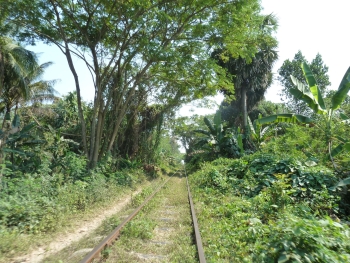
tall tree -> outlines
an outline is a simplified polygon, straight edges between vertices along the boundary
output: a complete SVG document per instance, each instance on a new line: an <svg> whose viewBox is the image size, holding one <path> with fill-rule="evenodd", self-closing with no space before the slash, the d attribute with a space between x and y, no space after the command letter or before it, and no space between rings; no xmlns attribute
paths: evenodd
<svg viewBox="0 0 350 263"><path fill-rule="evenodd" d="M303 72L300 66L303 62L308 64L317 82L322 95L324 97L327 87L331 85L328 74L328 67L324 63L320 54L317 54L315 58L309 63L303 55L301 51L298 51L291 62L289 59L284 61L281 67L278 71L278 80L283 87L281 94L281 97L285 104L288 110L295 113L304 115L309 116L313 113L304 101L296 99L289 91L295 87L290 77L292 75L306 85L306 81L303 75Z"/></svg>
<svg viewBox="0 0 350 263"><path fill-rule="evenodd" d="M1 55L0 68L2 69L0 77L1 87L0 94L0 98L6 110L3 125L4 126L6 118L9 118L10 110L19 100L21 98L27 99L29 94L29 86L32 75L39 67L36 56L33 52L26 49L16 43L10 37L0 37L0 51Z"/></svg>
<svg viewBox="0 0 350 263"><path fill-rule="evenodd" d="M227 69L227 72L232 75L236 96L236 100L232 101L224 112L223 114L225 119L230 121L232 123L238 116L242 116L241 123L244 129L247 130L248 120L248 113L258 102L262 100L267 89L272 84L272 68L274 63L278 57L276 49L278 43L272 35L277 26L277 22L273 15L267 15L262 22L261 29L262 36L260 41L258 50L252 60L247 59L243 57L236 58L232 57L225 57L222 50L216 50L213 55L218 59L218 64ZM225 116L225 112L226 111L231 112L231 116ZM231 95L230 92L226 92L227 95Z"/></svg>
<svg viewBox="0 0 350 263"><path fill-rule="evenodd" d="M105 152L101 141L103 137L108 141L106 150L110 151L113 147L122 122L136 93L143 89L145 93L144 99L154 98L171 102L175 107L193 98L215 93L219 85L225 85L228 90L231 83L217 78L225 78L224 74L215 75L215 67L209 58L208 46L215 47L216 43L225 43L229 54L233 56L248 57L255 53L259 36L257 32L261 21L259 0L238 1L234 0L194 0L123 1L93 0L74 1L56 0L20 0L16 1L4 0L6 9L10 12L10 20L22 28L22 38L35 40L40 39L57 45L65 55L75 80L84 147L84 151L89 158L92 167ZM94 103L89 145L87 141L86 123L81 105L81 89L78 76L72 58L74 54L85 62L92 75L95 87ZM108 115L113 116L112 121L107 124Z"/></svg>

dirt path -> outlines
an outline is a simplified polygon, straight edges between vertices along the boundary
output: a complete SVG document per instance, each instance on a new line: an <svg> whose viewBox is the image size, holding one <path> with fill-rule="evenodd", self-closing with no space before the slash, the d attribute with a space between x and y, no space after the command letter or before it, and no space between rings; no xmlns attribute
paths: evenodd
<svg viewBox="0 0 350 263"><path fill-rule="evenodd" d="M61 234L54 238L47 246L41 247L27 255L15 258L10 263L23 263L21 262L39 263L45 258L69 246L74 242L78 241L91 233L100 226L105 219L110 217L118 212L128 204L131 200L131 196L135 195L141 191L141 188L140 188L134 192L130 195L130 194L122 196L112 207L106 210L102 208L97 215L92 216L91 221L84 221L76 222L73 232Z"/></svg>

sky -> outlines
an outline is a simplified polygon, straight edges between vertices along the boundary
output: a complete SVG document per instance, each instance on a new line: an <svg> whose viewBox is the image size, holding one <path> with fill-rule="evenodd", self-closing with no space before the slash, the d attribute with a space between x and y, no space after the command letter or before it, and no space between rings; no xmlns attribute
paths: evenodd
<svg viewBox="0 0 350 263"><path fill-rule="evenodd" d="M329 73L332 89L337 89L345 72L350 65L350 52L348 52L350 41L350 35L347 28L349 21L350 0L287 0L262 0L263 13L268 14L272 13L277 17L279 26L276 35L279 45L278 47L279 59L275 64L273 72L277 77L277 71L286 59L292 60L297 52L300 50L309 62L315 57L317 53L321 54L324 62L329 68ZM39 58L41 63L51 61L55 63L47 70L44 77L47 80L58 79L59 81L55 88L62 96L75 89L74 80L70 71L64 55L54 46L49 47L41 44L33 47L29 46L27 48L41 54ZM81 82L82 96L85 101L89 101L93 100L94 92L90 74L82 62L75 60L78 70L79 78ZM282 88L275 79L273 84L268 90L265 96L267 100L275 102L280 102L279 94ZM192 113L193 106L188 105L180 111L180 115L188 115ZM195 109L193 113L202 114L207 114L214 110L200 109ZM222 96L218 96L214 99L218 104L222 101Z"/></svg>
<svg viewBox="0 0 350 263"><path fill-rule="evenodd" d="M350 65L350 52L348 52L350 41L350 34L348 33L350 2L349 0L335 0L331 1L327 0L262 0L261 2L264 9L263 13L267 14L272 13L276 15L279 25L277 34L279 58L274 67L275 78L277 75L277 71L286 59L292 60L299 49L309 62L313 60L319 52L322 56L324 63L329 69L328 73L330 78L331 85L330 89L337 89L346 71ZM279 102L278 92L282 89L276 80L274 83L267 92L266 99L275 102Z"/></svg>

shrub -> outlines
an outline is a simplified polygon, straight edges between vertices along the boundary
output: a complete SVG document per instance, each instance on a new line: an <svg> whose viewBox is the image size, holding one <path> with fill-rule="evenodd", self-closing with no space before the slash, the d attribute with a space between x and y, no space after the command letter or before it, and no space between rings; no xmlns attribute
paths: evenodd
<svg viewBox="0 0 350 263"><path fill-rule="evenodd" d="M350 231L348 227L333 221L330 218L318 220L312 219L304 219L292 216L289 216L280 220L269 234L267 242L264 246L258 246L253 258L254 262L319 262L326 263L331 262L350 262L350 243L348 242L350 235Z"/></svg>

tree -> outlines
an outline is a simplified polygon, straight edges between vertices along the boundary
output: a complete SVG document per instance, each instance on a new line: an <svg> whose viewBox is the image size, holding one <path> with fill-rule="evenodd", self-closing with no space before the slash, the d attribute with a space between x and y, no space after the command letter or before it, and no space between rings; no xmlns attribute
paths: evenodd
<svg viewBox="0 0 350 263"><path fill-rule="evenodd" d="M198 134L193 131L198 130L203 130L207 129L207 127L203 121L203 117L199 115L196 114L189 117L178 117L172 124L170 128L172 131L173 136L177 138L177 139L185 150L188 155L192 149L190 148L195 144L195 140L198 138ZM210 118L214 116L208 115L205 117Z"/></svg>
<svg viewBox="0 0 350 263"><path fill-rule="evenodd" d="M246 131L248 126L248 113L258 102L262 100L267 89L272 84L272 69L274 62L278 59L276 48L277 44L276 40L273 38L272 33L276 29L277 23L276 19L271 15L269 15L264 18L261 28L262 34L263 36L257 52L251 61L242 57L237 58L231 57L227 58L222 55L224 51L220 50L216 50L213 55L218 59L218 64L227 69L228 72L232 77L234 84L236 96L236 100L231 102L227 109L224 108L223 111L229 111L231 115L227 118L233 125L233 118L237 118L237 116L242 116L241 124L243 129Z"/></svg>
<svg viewBox="0 0 350 263"><path fill-rule="evenodd" d="M38 64L32 69L22 72L20 77L13 72L13 68L7 63L5 65L5 69L4 88L1 95L0 100L0 112L4 113L5 116L9 116L12 108L15 106L14 114L16 115L19 104L24 104L28 102L32 103L36 103L44 101L52 101L56 98L55 94L57 93L53 87L55 81L46 81L41 79L45 69L52 63L48 62L40 65ZM37 61L35 54L33 58Z"/></svg>
<svg viewBox="0 0 350 263"><path fill-rule="evenodd" d="M12 107L18 103L20 99L28 100L30 83L34 75L38 73L39 67L36 56L33 52L26 49L16 43L10 37L0 37L0 51L1 55L0 68L3 69L0 76L1 88L0 93L1 107L3 111L5 109L2 127L3 129L6 121L10 120L10 111Z"/></svg>
<svg viewBox="0 0 350 263"><path fill-rule="evenodd" d="M283 87L281 94L281 97L289 111L299 114L310 116L312 112L310 110L306 103L300 100L298 100L290 94L290 89L294 88L294 85L290 77L292 75L306 85L306 81L303 76L303 72L300 65L304 62L310 65L310 68L318 84L322 96L324 96L327 88L331 84L329 80L329 76L327 75L328 67L324 63L320 54L317 54L315 58L309 63L303 55L301 51L295 54L293 61L285 60L282 66L278 71L278 80Z"/></svg>
<svg viewBox="0 0 350 263"><path fill-rule="evenodd" d="M25 0L13 1L5 0L4 6L9 13L9 19L23 29L21 35L23 39L35 41L40 39L58 46L66 57L75 80L84 151L93 167L105 152L112 150L123 120L136 93L147 101L150 97L170 103L175 107L194 98L214 94L219 85L225 85L228 90L231 83L222 79L224 75L215 75L215 67L207 55L208 46L215 47L216 43L225 43L228 51L232 56L248 57L256 53L259 34L256 34L261 21L259 14L260 6L258 0L240 1L209 1L205 0L187 1L126 1L88 0L75 2L59 0ZM74 54L85 62L92 75L95 87L95 95L91 122L90 143L87 142L86 122L81 105L81 88L72 58ZM107 140L106 150L102 144L102 137ZM113 122L105 123L109 117Z"/></svg>

